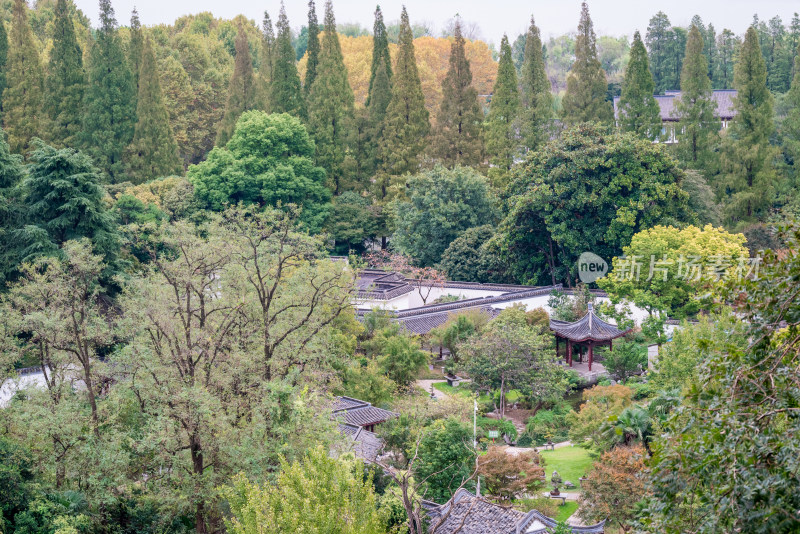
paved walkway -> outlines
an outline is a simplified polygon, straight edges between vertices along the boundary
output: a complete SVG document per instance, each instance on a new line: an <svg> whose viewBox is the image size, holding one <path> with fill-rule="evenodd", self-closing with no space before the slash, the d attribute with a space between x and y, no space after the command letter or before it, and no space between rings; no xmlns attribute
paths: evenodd
<svg viewBox="0 0 800 534"><path fill-rule="evenodd" d="M535 450L533 448L514 447L510 446L506 448L507 453L517 455L518 454L527 452ZM554 443L554 449L572 446L571 441L563 441L565 442ZM544 450L544 448L538 447L538 449ZM549 448L546 450L550 450Z"/></svg>
<svg viewBox="0 0 800 534"><path fill-rule="evenodd" d="M424 391L430 396L432 385L435 383L446 383L446 380L417 380L416 385ZM434 398L439 399L448 397L448 395L437 389L433 387Z"/></svg>

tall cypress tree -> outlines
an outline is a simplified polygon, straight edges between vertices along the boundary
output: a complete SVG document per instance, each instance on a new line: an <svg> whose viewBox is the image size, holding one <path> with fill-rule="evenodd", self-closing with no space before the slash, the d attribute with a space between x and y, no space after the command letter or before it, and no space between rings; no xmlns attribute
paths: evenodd
<svg viewBox="0 0 800 534"><path fill-rule="evenodd" d="M255 106L254 81L252 62L248 41L241 24L238 28L235 44L235 59L234 68L228 88L228 97L223 117L219 127L216 143L218 147L226 144L233 134L237 121L243 112L251 109Z"/></svg>
<svg viewBox="0 0 800 534"><path fill-rule="evenodd" d="M520 108L520 103L516 72L513 61L512 52L507 36L505 34L501 40L500 55L497 77L493 90L489 113L487 117L484 130L486 147L492 166L489 170L489 176L496 187L502 188L506 183L515 158L519 152L519 139L517 133L517 125Z"/></svg>
<svg viewBox="0 0 800 534"><path fill-rule="evenodd" d="M6 68L6 80L7 86L3 93L4 121L9 145L14 152L25 152L29 148L31 137L42 136L40 120L42 116L43 75L38 52L34 43L34 39L28 19L28 8L25 0L14 0L12 15L12 26L9 43L9 50Z"/></svg>
<svg viewBox="0 0 800 534"><path fill-rule="evenodd" d="M320 48L319 33L320 33L314 0L309 0L308 7L308 37L306 53L307 61L304 83L304 90L307 95L310 91L317 74L319 63Z"/></svg>
<svg viewBox="0 0 800 534"><path fill-rule="evenodd" d="M645 40L649 54L649 64L654 81L656 93L677 88L677 79L673 79L673 58L672 54L674 35L669 18L664 12L660 11L650 19L648 26Z"/></svg>
<svg viewBox="0 0 800 534"><path fill-rule="evenodd" d="M472 83L472 74L465 50L465 41L462 34L460 18L456 18L454 37L451 46L448 71L442 83L443 96L431 150L432 154L448 167L459 165L473 166L483 161L483 143L480 127L484 117L477 99L477 92Z"/></svg>
<svg viewBox="0 0 800 534"><path fill-rule="evenodd" d="M271 19L267 11L265 11L262 28L262 33L259 68L256 83L257 86L255 91L256 103L256 107L266 112L270 112L271 106L270 99L275 43L275 37Z"/></svg>
<svg viewBox="0 0 800 534"><path fill-rule="evenodd" d="M328 184L336 195L353 186L354 163L352 152L356 134L354 120L354 96L348 80L338 37L331 0L327 0L325 6L324 31L317 74L310 91L308 104L309 120L309 130L313 132L316 143L316 163L328 171Z"/></svg>
<svg viewBox="0 0 800 534"><path fill-rule="evenodd" d="M701 30L694 24L690 29L681 76L681 97L677 104L677 109L680 119L681 141L678 145L683 158L688 164L696 168L702 165L706 158L709 148L710 139L714 132L719 129L719 125L713 116L716 104L712 97L711 82L708 76L708 68L706 59L703 53L704 42Z"/></svg>
<svg viewBox="0 0 800 534"><path fill-rule="evenodd" d="M4 286L14 275L20 258L21 244L14 234L24 226L27 212L22 201L19 185L25 174L21 156L11 153L2 130L0 128L0 283Z"/></svg>
<svg viewBox="0 0 800 534"><path fill-rule="evenodd" d="M298 72L296 66L296 56L291 39L291 31L285 9L282 2L277 27L276 48L273 67L273 77L271 85L271 94L270 103L272 112L277 113L286 112L302 119L306 119L306 108Z"/></svg>
<svg viewBox="0 0 800 534"><path fill-rule="evenodd" d="M734 103L736 115L729 130L724 163L728 172L719 189L732 194L725 208L726 215L731 222L750 219L761 214L771 203L775 176L773 167L774 149L770 146L769 139L774 129L772 96L767 86L767 72L756 29L751 26L747 31L735 65L734 88L738 91Z"/></svg>
<svg viewBox="0 0 800 534"><path fill-rule="evenodd" d="M391 81L392 71L388 37L380 6L377 6L374 15L375 19L373 29L373 51L367 100L365 105L369 108L372 97L376 78L382 70L389 81ZM385 112L385 106L381 112Z"/></svg>
<svg viewBox="0 0 800 534"><path fill-rule="evenodd" d="M72 19L69 14L67 0L58 0L55 10L53 44L46 81L45 110L49 118L50 138L54 146L72 147L78 144L82 123L82 110L86 79L83 67L82 52L77 42Z"/></svg>
<svg viewBox="0 0 800 534"><path fill-rule="evenodd" d="M2 124L3 104L3 100L2 96L4 91L7 86L6 78L6 74L8 51L8 38L4 23L0 22L0 124Z"/></svg>
<svg viewBox="0 0 800 534"><path fill-rule="evenodd" d="M169 120L169 116L165 106L159 80L155 56L149 39L146 39L143 46L139 79L139 91L137 103L137 122L133 142L129 148L128 161L131 178L134 183L141 183L151 179L176 174L181 174L183 169L177 146Z"/></svg>
<svg viewBox="0 0 800 534"><path fill-rule="evenodd" d="M654 96L654 83L652 75L649 69L647 53L641 38L640 33L636 30L630 52L630 58L626 69L619 102L618 121L621 131L633 132L642 137L653 140L659 136L662 126L659 107Z"/></svg>
<svg viewBox="0 0 800 534"><path fill-rule="evenodd" d="M543 48L539 30L532 15L525 41L524 53L521 71L521 103L523 108L521 130L525 146L530 150L535 150L549 139L553 115L553 100L550 81L546 76Z"/></svg>
<svg viewBox="0 0 800 534"><path fill-rule="evenodd" d="M568 76L566 93L562 102L562 119L568 123L575 123L592 121L609 122L613 121L613 109L611 103L606 100L607 88L606 76L597 57L596 37L586 2L583 2L575 45L575 54L576 58Z"/></svg>
<svg viewBox="0 0 800 534"><path fill-rule="evenodd" d="M139 83L139 76L142 59L143 49L143 34L139 17L138 12L135 7L132 11L130 25L130 39L128 53L128 59L130 63L130 68L134 81L135 89L138 95Z"/></svg>
<svg viewBox="0 0 800 534"><path fill-rule="evenodd" d="M100 27L96 33L96 39L90 49L88 74L89 83L84 98L83 145L97 166L107 174L112 183L124 180L123 154L133 138L136 114L136 95L133 77L120 42L114 11L110 0L100 0Z"/></svg>
<svg viewBox="0 0 800 534"><path fill-rule="evenodd" d="M392 75L388 44L388 39L382 13L379 6L375 12L375 20L373 30L373 54L368 95L365 105L366 111L357 114L358 144L358 152L357 161L359 168L359 175L362 180L367 180L373 177L378 167L378 146L382 133L387 109L391 99L392 89L391 79Z"/></svg>
<svg viewBox="0 0 800 534"><path fill-rule="evenodd" d="M787 93L786 98L789 109L787 117L783 121L781 126L784 149L789 155L794 162L795 169L800 168L800 40L799 40L794 62L794 76L791 84L790 89Z"/></svg>
<svg viewBox="0 0 800 534"><path fill-rule="evenodd" d="M426 144L426 138L430 130L429 114L425 106L424 97L415 57L413 35L407 11L403 6L399 31L399 47L392 79L392 96L386 111L384 126L379 146L379 156L382 166L382 177L375 183L378 187L377 195L380 200L386 196L388 185L387 176L399 176L417 171L420 163L420 155Z"/></svg>

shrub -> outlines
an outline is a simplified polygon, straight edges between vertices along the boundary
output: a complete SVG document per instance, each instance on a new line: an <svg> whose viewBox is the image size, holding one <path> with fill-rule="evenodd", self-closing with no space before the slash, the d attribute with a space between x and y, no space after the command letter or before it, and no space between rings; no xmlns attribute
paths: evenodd
<svg viewBox="0 0 800 534"><path fill-rule="evenodd" d="M549 440L556 442L565 441L568 437L569 426L567 422L567 414L572 413L572 409L567 402L560 402L548 410L539 410L533 417L529 418L526 427L525 434L530 437L531 441L538 445L543 444Z"/></svg>

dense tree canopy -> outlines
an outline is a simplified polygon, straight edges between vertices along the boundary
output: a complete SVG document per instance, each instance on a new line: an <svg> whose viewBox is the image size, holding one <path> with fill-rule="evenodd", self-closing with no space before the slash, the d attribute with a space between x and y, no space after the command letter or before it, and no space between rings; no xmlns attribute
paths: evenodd
<svg viewBox="0 0 800 534"><path fill-rule="evenodd" d="M675 161L659 146L629 134L614 134L600 127L584 125L566 131L560 139L551 142L541 151L533 154L514 172L514 180L509 189L509 211L499 228L495 241L515 277L520 281L543 284L572 281L575 275L574 266L580 253L590 251L604 258L617 257L635 233L656 224L676 223L688 219L687 194L680 188L681 174Z"/></svg>
<svg viewBox="0 0 800 534"><path fill-rule="evenodd" d="M228 203L244 202L275 206L293 203L303 208L301 219L312 229L320 229L327 215L330 192L325 186L325 170L314 165L314 144L305 128L298 119L286 114L276 114L268 115L259 111L250 111L243 114L231 139L225 147L218 147L211 151L206 161L189 168L188 174L198 197L211 209L220 210Z"/></svg>
<svg viewBox="0 0 800 534"><path fill-rule="evenodd" d="M423 266L431 266L438 262L451 242L467 229L492 223L495 219L494 198L484 177L469 168L457 167L452 170L437 167L408 179L407 200L397 201L393 207L396 231L393 238L394 245Z"/></svg>

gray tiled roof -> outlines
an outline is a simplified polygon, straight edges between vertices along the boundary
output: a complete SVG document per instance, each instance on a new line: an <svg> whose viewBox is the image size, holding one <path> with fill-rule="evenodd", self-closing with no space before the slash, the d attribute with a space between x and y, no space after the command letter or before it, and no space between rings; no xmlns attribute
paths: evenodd
<svg viewBox="0 0 800 534"><path fill-rule="evenodd" d="M384 443L382 439L375 433L367 431L362 427L340 422L339 429L342 434L352 439L353 443L353 451L357 457L361 458L369 462L374 462L383 447Z"/></svg>
<svg viewBox="0 0 800 534"><path fill-rule="evenodd" d="M736 114L733 100L737 94L737 90L716 90L712 92L712 99L716 102L717 106L713 115L721 120L731 120ZM659 107L662 121L676 121L680 119L677 110L677 104L681 94L681 91L667 91L665 95L654 95ZM620 97L614 97L614 110L617 117L619 113L619 103Z"/></svg>
<svg viewBox="0 0 800 534"><path fill-rule="evenodd" d="M525 513L509 507L500 506L480 497L477 497L465 489L459 489L448 503L441 506L425 500L422 505L429 518L430 532L436 534L545 534L557 525L556 521L535 510ZM604 532L605 521L596 525L585 527L571 527L574 534L600 534Z"/></svg>
<svg viewBox="0 0 800 534"><path fill-rule="evenodd" d="M355 426L367 426L383 422L397 416L396 413L376 407L364 401L347 397L337 397L334 403L332 413L334 418Z"/></svg>
<svg viewBox="0 0 800 534"><path fill-rule="evenodd" d="M561 284L554 286L537 287L525 286L506 286L516 288L523 288L509 291L501 295L479 298L466 299L448 303L436 304L392 312L392 320L399 323L409 332L416 334L426 334L432 329L444 323L451 314L470 309L477 309L486 311L494 316L498 313L491 305L493 304L509 302L550 294L553 290L562 288ZM359 309L356 316L359 320L373 310Z"/></svg>
<svg viewBox="0 0 800 534"><path fill-rule="evenodd" d="M573 323L550 319L550 329L560 336L574 342L580 342L589 340L598 341L608 341L625 335L628 331L622 331L615 326L600 319L594 312L592 304L589 303L587 312L584 317Z"/></svg>

